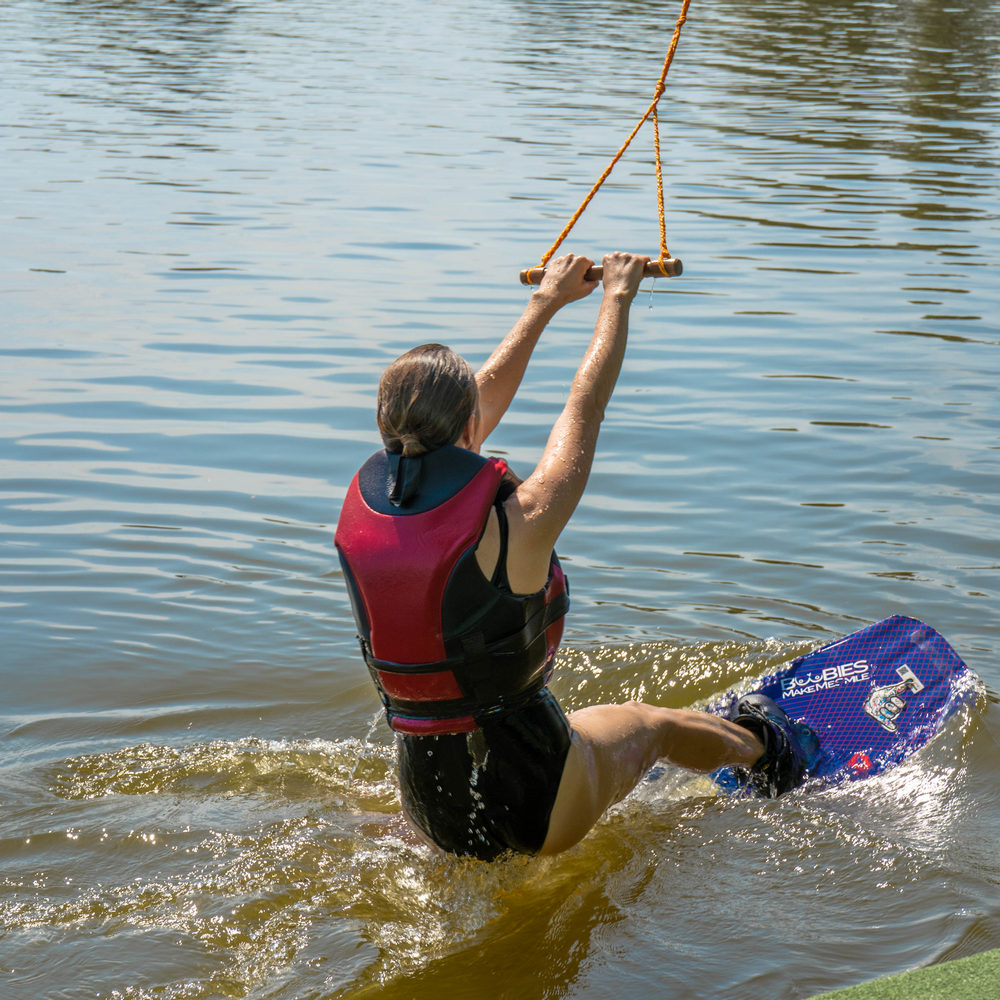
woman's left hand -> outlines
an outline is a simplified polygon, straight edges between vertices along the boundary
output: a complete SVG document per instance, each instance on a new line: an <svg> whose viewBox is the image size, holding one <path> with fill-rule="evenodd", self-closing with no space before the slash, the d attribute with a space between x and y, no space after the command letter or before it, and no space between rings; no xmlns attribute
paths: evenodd
<svg viewBox="0 0 1000 1000"><path fill-rule="evenodd" d="M589 295L600 283L595 280L587 280L584 276L594 263L590 258L568 254L549 262L546 266L545 274L533 297L538 297L550 300L552 305L557 309L571 302Z"/></svg>

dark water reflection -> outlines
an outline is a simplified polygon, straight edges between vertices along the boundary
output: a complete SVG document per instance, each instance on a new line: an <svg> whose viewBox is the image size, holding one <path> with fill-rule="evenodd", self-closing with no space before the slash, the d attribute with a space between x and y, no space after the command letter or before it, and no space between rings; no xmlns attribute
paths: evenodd
<svg viewBox="0 0 1000 1000"><path fill-rule="evenodd" d="M445 340L480 362L523 305L514 275L547 247L647 103L678 8L674 3L363 3L17 2L0 9L3 317L0 321L0 723L0 963L11 998L470 996L498 981L497 996L799 998L880 975L1000 945L998 632L1000 384L997 260L1000 8L985 2L952 9L929 3L693 4L663 104L669 245L686 263L683 280L650 283L635 302L630 349L586 498L561 544L575 601L557 694L569 708L632 696L687 707L875 617L905 611L942 629L985 682L986 694L905 768L863 786L756 805L719 800L702 781L659 770L576 851L552 862L485 866L432 857L408 835L399 815L390 743L362 670L331 541L343 489L375 442L371 403L380 368L416 341ZM537 460L594 313L583 303L546 332L519 401L489 445L522 470ZM641 135L573 234L574 250L656 249L651 137Z"/></svg>

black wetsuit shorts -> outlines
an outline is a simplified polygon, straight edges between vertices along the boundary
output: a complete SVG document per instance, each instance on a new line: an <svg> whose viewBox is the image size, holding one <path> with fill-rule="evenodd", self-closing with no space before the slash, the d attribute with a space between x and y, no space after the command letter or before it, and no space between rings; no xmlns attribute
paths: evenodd
<svg viewBox="0 0 1000 1000"><path fill-rule="evenodd" d="M429 736L397 734L402 803L411 820L442 849L457 855L493 860L506 852L535 854L544 843L570 743L570 726L555 697L545 688L525 706L486 718L479 729L468 734Z"/></svg>

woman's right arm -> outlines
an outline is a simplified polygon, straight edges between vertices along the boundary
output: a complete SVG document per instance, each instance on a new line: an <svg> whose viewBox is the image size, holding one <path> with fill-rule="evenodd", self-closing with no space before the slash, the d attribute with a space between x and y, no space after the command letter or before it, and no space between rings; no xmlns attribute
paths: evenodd
<svg viewBox="0 0 1000 1000"><path fill-rule="evenodd" d="M544 586L548 573L550 554L557 539L580 500L592 466L601 421L619 375L627 341L629 308L640 283L647 257L618 253L604 257L603 297L594 333L573 381L565 407L555 422L539 465L504 504L510 531L507 565L511 588L518 593L530 593Z"/></svg>

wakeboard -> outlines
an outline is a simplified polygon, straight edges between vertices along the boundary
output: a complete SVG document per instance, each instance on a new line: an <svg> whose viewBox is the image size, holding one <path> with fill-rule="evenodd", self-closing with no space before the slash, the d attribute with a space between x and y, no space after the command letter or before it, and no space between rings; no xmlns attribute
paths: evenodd
<svg viewBox="0 0 1000 1000"><path fill-rule="evenodd" d="M898 765L928 742L976 689L975 677L948 642L931 627L915 619L896 614L798 658L762 680L753 688L776 701L792 720L806 724L816 735L810 746L807 784L830 785L872 777ZM725 791L733 793L745 791L730 767L713 772L712 778ZM728 718L739 699L751 691L729 692L707 710Z"/></svg>

